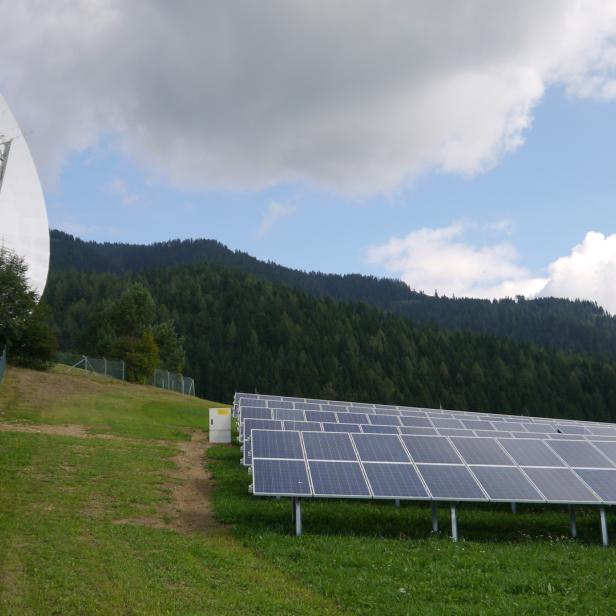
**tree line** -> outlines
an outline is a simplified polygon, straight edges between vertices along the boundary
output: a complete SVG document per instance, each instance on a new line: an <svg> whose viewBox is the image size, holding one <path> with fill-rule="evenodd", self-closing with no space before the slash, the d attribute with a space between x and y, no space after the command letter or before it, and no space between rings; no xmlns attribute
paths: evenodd
<svg viewBox="0 0 616 616"><path fill-rule="evenodd" d="M60 231L51 231L51 269L55 272L77 270L122 274L155 268L204 263L236 269L276 284L283 284L319 298L328 298L338 301L358 301L411 318L415 323L457 330L466 330L506 337L517 341L530 342L549 349L575 352L616 361L616 319L593 302L550 298L527 300L521 297L498 300L492 300L431 296L413 290L402 281L354 274L346 275L327 274L290 269L274 263L261 261L243 252L231 250L219 242L212 240L173 240L147 245L86 242Z"/></svg>
<svg viewBox="0 0 616 616"><path fill-rule="evenodd" d="M146 290L153 300L152 322L171 323L186 352L186 372L195 378L198 395L229 403L237 390L268 393L449 408L616 421L616 364L570 353L549 351L534 345L489 335L417 325L407 318L371 307L364 302L339 302L326 297L319 297L234 269L200 264L157 268L121 274L69 270L52 272L45 295L62 349L94 354L110 348L107 332L117 302L137 289Z"/></svg>

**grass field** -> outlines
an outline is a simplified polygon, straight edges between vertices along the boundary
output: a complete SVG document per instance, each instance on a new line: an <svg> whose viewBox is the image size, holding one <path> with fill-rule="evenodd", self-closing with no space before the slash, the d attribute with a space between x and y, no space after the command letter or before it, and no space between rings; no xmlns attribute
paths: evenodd
<svg viewBox="0 0 616 616"><path fill-rule="evenodd" d="M218 445L208 449L208 466L217 482L212 504L218 520L203 531L188 531L175 525L176 490L183 480L178 471L178 455L198 430L207 430L209 403L145 387L58 372L46 374L10 369L0 389L0 614L218 614L225 615L380 614L610 614L616 612L616 551L600 547L597 510L578 511L579 541L569 540L566 510L522 507L516 516L506 508L463 506L459 511L460 543L454 544L447 538L447 510L440 511L443 534L430 535L430 509L424 505L404 505L398 510L390 503L318 501L303 503L304 535L297 539L292 533L290 501L249 497L247 490L249 475L239 466L239 448ZM17 431L38 428L42 433Z"/></svg>

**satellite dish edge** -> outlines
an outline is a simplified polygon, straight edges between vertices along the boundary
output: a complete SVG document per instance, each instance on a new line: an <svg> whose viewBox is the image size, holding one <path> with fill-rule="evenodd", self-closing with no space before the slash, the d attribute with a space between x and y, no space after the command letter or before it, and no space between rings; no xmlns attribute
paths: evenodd
<svg viewBox="0 0 616 616"><path fill-rule="evenodd" d="M16 253L24 259L28 267L28 276L31 287L39 296L43 293L47 279L49 266L50 244L48 221L44 196L36 168L26 141L4 98L0 94L0 245Z"/></svg>

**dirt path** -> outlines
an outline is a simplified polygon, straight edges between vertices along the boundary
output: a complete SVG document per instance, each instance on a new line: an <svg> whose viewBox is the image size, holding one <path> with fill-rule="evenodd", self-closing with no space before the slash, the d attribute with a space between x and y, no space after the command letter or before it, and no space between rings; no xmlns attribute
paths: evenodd
<svg viewBox="0 0 616 616"><path fill-rule="evenodd" d="M202 431L194 431L190 441L178 443L158 440L154 443L177 447L179 451L173 459L176 468L171 474L172 483L167 485L172 491L172 501L161 508L159 517L137 518L115 520L116 524L140 524L162 528L169 528L185 533L195 533L208 532L225 527L214 518L211 503L211 499L214 487L212 478L205 467L204 454L210 445L207 433ZM66 436L88 439L93 438L128 441L142 444L153 442L105 434L89 434L84 426L75 425L24 424L0 422L0 432L14 432Z"/></svg>
<svg viewBox="0 0 616 616"><path fill-rule="evenodd" d="M166 512L171 519L170 526L179 531L189 533L207 532L215 528L220 529L221 525L214 517L211 504L213 489L213 480L205 467L204 460L205 452L210 445L207 433L200 431L194 431L191 440L180 444L180 451L174 459L178 469L172 474L176 482L173 486L173 499Z"/></svg>

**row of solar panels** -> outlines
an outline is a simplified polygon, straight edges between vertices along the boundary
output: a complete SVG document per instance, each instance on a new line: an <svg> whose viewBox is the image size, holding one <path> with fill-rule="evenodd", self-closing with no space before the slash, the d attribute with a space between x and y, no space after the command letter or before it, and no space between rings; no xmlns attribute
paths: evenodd
<svg viewBox="0 0 616 616"><path fill-rule="evenodd" d="M345 407L337 403L323 404L303 403L307 406L319 406L321 409L279 408L277 401L262 401L272 406L253 406L254 400L245 398L242 394L237 394L234 411L241 425L244 419L252 418L294 421L314 421L330 423L350 423L457 429L471 429L549 433L558 432L569 434L608 436L616 436L616 425L605 423L547 419L518 416L465 412L430 410L398 410L396 415L390 410Z"/></svg>
<svg viewBox="0 0 616 616"><path fill-rule="evenodd" d="M575 504L616 504L616 441L591 442L578 440L508 439L469 437L453 437L252 430L252 491L256 495L306 497L375 498L421 500L521 502L541 502Z"/></svg>
<svg viewBox="0 0 616 616"><path fill-rule="evenodd" d="M598 441L616 441L616 437L585 435L576 435L557 433L546 434L542 433L518 432L461 429L410 427L353 424L339 423L322 423L306 421L290 421L259 419L245 419L241 426L240 438L243 442L242 447L242 463L246 466L250 466L252 462L252 440L249 435L255 430L344 433L410 435L463 437L536 439Z"/></svg>
<svg viewBox="0 0 616 616"><path fill-rule="evenodd" d="M407 407L387 405L333 401L252 394L236 393L234 407L237 414L241 413L242 409L248 410L263 409L297 411L321 411L331 413L342 413L397 416L402 418L409 417L461 420L513 421L526 424L543 423L547 425L555 424L577 426L583 431L583 428L596 427L612 431L612 435L616 435L616 424L573 420L555 419L491 413L437 409L425 409L417 407ZM266 416L258 416L259 410L254 417L269 418ZM322 419L319 421L336 421L332 419ZM284 419L294 419L289 416Z"/></svg>

